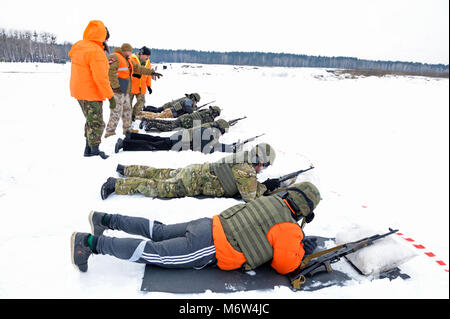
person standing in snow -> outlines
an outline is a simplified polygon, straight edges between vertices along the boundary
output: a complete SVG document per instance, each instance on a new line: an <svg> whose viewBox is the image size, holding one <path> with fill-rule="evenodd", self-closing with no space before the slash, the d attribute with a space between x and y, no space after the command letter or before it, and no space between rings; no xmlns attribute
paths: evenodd
<svg viewBox="0 0 450 319"><path fill-rule="evenodd" d="M186 167L177 169L167 168L157 168L139 165L124 166L119 164L116 170L126 178L108 178L101 188L101 198L105 199L114 192L119 195L130 195L138 193L148 197L170 198L189 197L202 195L216 197L239 197L248 202L262 196L268 190L274 189L269 179L263 183L258 182L257 175L261 170L273 164L275 157L275 151L269 144L261 143L249 150L232 154L214 163L192 164Z"/></svg>
<svg viewBox="0 0 450 319"><path fill-rule="evenodd" d="M109 37L109 33L102 21L96 20L90 21L83 34L83 40L76 42L72 47L68 54L71 59L71 67L70 88L71 96L77 99L86 120L84 131L86 142L84 156L99 156L105 159L108 157L105 153L99 150L101 139L105 126L103 119L103 112L102 107L104 99L109 99L109 105L111 109L115 108L114 92L111 88L108 76L108 61L104 50L108 51L107 42Z"/></svg>
<svg viewBox="0 0 450 319"><path fill-rule="evenodd" d="M123 133L124 134L129 130L131 130L132 118L132 111L130 99L130 96L132 84L132 74L138 74L150 76L154 76L158 78L162 76L161 74L135 63L129 59L132 53L132 45L125 43L119 48L115 48L114 52L109 57L109 78L116 102L117 108L111 109L110 116L106 129L105 138L115 135L115 131L120 119L122 119Z"/></svg>
<svg viewBox="0 0 450 319"><path fill-rule="evenodd" d="M141 112L145 104L145 95L147 91L152 95L152 90L151 86L152 76L143 75L136 73L132 73L132 86L131 91L130 102L132 105L134 97L136 97L136 103L132 109L132 118L133 122L138 113ZM149 58L151 54L150 49L145 46L139 50L138 54L132 54L129 59L130 61L142 66L148 69L151 69L151 63Z"/></svg>
<svg viewBox="0 0 450 319"><path fill-rule="evenodd" d="M317 245L315 238L306 238L298 222L303 217L307 223L313 220L314 210L320 202L320 192L312 183L304 182L293 185L282 193L259 198L247 203L235 205L210 218L203 218L179 224L167 225L144 218L97 212L90 212L91 233L74 232L71 237L71 252L72 262L80 272L87 272L89 257L93 254L108 255L133 262L151 264L167 268L197 268L215 264L219 269L227 271L237 269L252 270L271 260L271 265L279 274L287 274L298 268L304 256L312 253ZM151 240L133 238L116 238L103 235L104 231L110 229L123 231L127 233L146 237Z"/></svg>
<svg viewBox="0 0 450 319"><path fill-rule="evenodd" d="M197 93L192 93L190 94L185 94L185 97L166 103L162 107L152 109L155 111L143 111L137 114L136 119L142 120L144 119L148 120L160 118L176 118L184 114L189 114L193 113L196 109L196 105L200 100L200 95Z"/></svg>

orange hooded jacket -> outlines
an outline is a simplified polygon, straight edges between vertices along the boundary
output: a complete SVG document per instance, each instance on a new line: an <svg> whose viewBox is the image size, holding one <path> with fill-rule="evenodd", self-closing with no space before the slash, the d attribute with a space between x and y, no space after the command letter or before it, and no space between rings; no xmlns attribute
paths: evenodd
<svg viewBox="0 0 450 319"><path fill-rule="evenodd" d="M107 58L103 48L103 43L106 38L106 28L102 22L98 20L91 20L83 33L83 39L75 43L72 47L68 55L71 59L71 71L70 86L71 96L78 100L97 101L101 101L112 98L114 94L110 85L108 74L109 66Z"/></svg>

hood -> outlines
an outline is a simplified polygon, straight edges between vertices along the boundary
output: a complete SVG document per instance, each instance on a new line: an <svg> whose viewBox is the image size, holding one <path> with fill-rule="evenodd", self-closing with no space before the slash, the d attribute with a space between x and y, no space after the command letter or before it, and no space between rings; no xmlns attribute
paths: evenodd
<svg viewBox="0 0 450 319"><path fill-rule="evenodd" d="M98 20L94 20L90 21L83 34L83 40L87 40L94 41L102 43L105 41L106 37L106 28L102 21Z"/></svg>

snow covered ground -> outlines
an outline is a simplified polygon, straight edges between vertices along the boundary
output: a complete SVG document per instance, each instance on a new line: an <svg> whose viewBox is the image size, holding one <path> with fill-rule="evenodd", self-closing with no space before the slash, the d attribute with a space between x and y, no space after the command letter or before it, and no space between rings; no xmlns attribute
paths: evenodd
<svg viewBox="0 0 450 319"><path fill-rule="evenodd" d="M223 153L207 155L190 151L181 153L165 152L113 152L118 135L102 141L102 149L112 156L107 160L83 157L84 143L83 131L84 119L78 104L69 93L70 64L0 63L0 134L2 143L0 161L0 298L237 298L244 299L267 298L305 299L312 298L449 298L448 264L449 260L449 79L395 76L348 79L337 77L323 69L184 64L166 64L168 69L157 68L165 76L153 84L153 95L146 95L147 105L159 106L186 93L199 92L202 104L213 100L224 110L221 117L228 120L246 115L246 119L237 124L223 137L223 141L231 142L266 133L258 142L269 142L278 152L276 162L259 177L261 181L315 164L315 169L297 179L313 181L319 188L323 199L316 211L316 219L305 227L305 234L331 237L353 225L367 226L385 232L390 227L398 227L404 236L390 236L407 249L414 249L420 254L400 267L412 279L354 280L344 287L331 287L312 292L292 291L286 287L277 287L273 290L217 294L210 292L185 295L161 293L142 293L140 287L145 265L117 260L107 256L94 256L90 261L88 274L79 273L71 264L69 242L72 231L89 231L88 214L92 210L141 216L167 223L181 222L216 214L239 201L232 199L202 199L188 198L168 200L151 199L140 196L111 196L104 202L100 196L100 186L110 176L116 176L116 164L143 164L158 167L176 167L220 159ZM420 244L437 256L431 259L411 244ZM109 119L108 103L104 104L104 121ZM410 244L402 238L412 238L416 241ZM107 235L126 236L118 231ZM438 260L447 264L440 267ZM337 262L336 268L345 267Z"/></svg>

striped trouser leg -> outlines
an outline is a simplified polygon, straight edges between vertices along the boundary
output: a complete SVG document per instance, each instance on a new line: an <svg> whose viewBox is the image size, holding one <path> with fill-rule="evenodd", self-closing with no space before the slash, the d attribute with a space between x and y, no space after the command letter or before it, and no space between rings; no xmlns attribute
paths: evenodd
<svg viewBox="0 0 450 319"><path fill-rule="evenodd" d="M127 217L128 221L124 216L115 218L114 225L121 225L112 228L126 231L135 234L143 233L141 235L152 238L152 240L144 240L132 238L115 238L104 236L99 236L96 248L98 253L110 255L123 259L135 262L152 264L167 268L191 268L202 267L208 264L216 262L215 251L212 234L212 219L208 218L204 218L181 224L165 225L158 222L151 222L143 218L134 221L132 217ZM148 227L149 224L152 229L147 231Z"/></svg>
<svg viewBox="0 0 450 319"><path fill-rule="evenodd" d="M146 243L144 250L139 261L156 265L167 268L193 268L202 267L208 264L216 262L215 253L215 248L212 233L212 218L202 218L183 224L167 225L159 224L155 224L153 231L153 241ZM173 226L180 228L176 230L178 236L174 237L175 233L170 232ZM185 227L184 235L181 233L181 227Z"/></svg>

